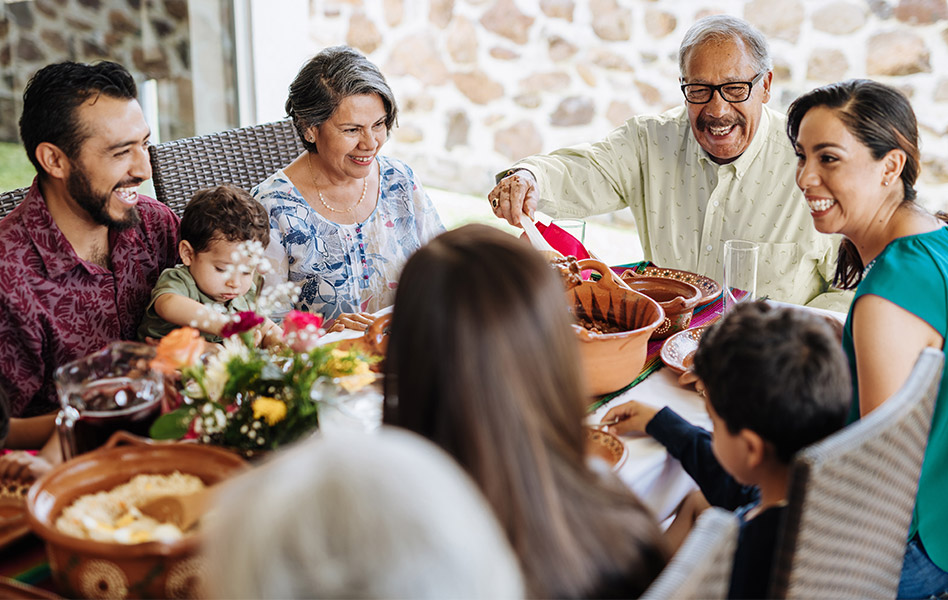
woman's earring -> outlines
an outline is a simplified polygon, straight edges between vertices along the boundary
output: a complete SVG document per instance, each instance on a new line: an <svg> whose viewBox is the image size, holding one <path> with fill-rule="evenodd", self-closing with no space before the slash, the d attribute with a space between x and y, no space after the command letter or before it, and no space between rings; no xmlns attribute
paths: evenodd
<svg viewBox="0 0 948 600"><path fill-rule="evenodd" d="M889 184L889 180L884 180L883 183L884 186L888 186Z"/></svg>

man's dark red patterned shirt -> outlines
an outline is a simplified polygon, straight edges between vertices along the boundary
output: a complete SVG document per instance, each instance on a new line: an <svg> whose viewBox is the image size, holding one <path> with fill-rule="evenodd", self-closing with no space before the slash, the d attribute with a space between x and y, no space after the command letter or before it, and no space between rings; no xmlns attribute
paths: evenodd
<svg viewBox="0 0 948 600"><path fill-rule="evenodd" d="M133 340L158 276L163 269L173 266L177 259L178 218L164 205L150 198L140 197L138 208L141 218L140 225L121 232L109 232L111 270L80 259L52 219L35 180L23 203L0 222L0 384L8 394L12 417L32 416L53 410L57 405L53 375L58 366L96 351L115 340Z"/></svg>

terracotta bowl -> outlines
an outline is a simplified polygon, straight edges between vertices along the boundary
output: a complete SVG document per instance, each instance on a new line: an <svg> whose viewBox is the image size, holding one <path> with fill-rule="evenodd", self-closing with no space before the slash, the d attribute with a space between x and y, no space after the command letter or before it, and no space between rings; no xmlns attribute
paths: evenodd
<svg viewBox="0 0 948 600"><path fill-rule="evenodd" d="M588 457L599 459L603 461L613 470L618 470L624 463L628 456L628 450L620 438L609 432L591 427L586 427L586 453Z"/></svg>
<svg viewBox="0 0 948 600"><path fill-rule="evenodd" d="M197 555L202 538L199 532L172 543L151 542L129 545L81 539L64 534L55 528L55 520L79 496L112 489L139 474L166 474L176 470L198 476L209 486L247 468L247 463L235 454L218 448L191 443L154 443L132 442L136 445L110 447L126 439L127 434L119 431L109 442L106 448L82 455L58 466L38 480L31 488L27 498L28 519L34 532L44 539L53 577L61 593L69 597L100 598L172 598L195 597L201 590L202 559Z"/></svg>
<svg viewBox="0 0 948 600"><path fill-rule="evenodd" d="M649 337L664 321L666 314L658 303L646 296L623 286L613 278L607 266L599 261L587 259L577 262L582 270L589 269L599 272L602 276L598 281L586 281L566 292L576 320L591 319L604 323L620 330L613 333L595 333L579 325L575 326L580 344L581 359L585 375L588 395L599 396L624 388L636 378L644 365Z"/></svg>
<svg viewBox="0 0 948 600"><path fill-rule="evenodd" d="M702 291L696 286L686 282L662 277L637 276L624 279L624 283L634 290L648 296L660 304L665 313L665 321L651 334L651 339L664 339L673 334L688 328L691 322L694 310L702 298Z"/></svg>

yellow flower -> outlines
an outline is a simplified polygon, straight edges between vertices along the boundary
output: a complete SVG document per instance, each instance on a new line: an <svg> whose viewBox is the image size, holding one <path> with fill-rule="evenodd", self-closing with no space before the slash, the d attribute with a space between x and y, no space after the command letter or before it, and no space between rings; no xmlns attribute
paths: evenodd
<svg viewBox="0 0 948 600"><path fill-rule="evenodd" d="M254 419L264 418L270 426L274 426L285 418L287 413L287 409L286 405L283 401L270 397L259 397L252 402L252 407Z"/></svg>

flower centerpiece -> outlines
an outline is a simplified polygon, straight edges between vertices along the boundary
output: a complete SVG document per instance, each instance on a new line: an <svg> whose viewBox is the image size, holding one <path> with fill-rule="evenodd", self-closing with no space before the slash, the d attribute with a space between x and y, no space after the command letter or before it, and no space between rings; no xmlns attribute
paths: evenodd
<svg viewBox="0 0 948 600"><path fill-rule="evenodd" d="M151 437L158 439L182 439L195 438L202 442L230 447L246 453L273 449L296 440L319 426L319 380L331 380L350 392L374 382L375 374L369 369L373 360L355 350L343 351L334 344L319 345L319 338L323 333L321 316L291 310L284 322L283 343L275 348L258 348L255 342L264 319L253 312L240 313L222 330L223 344L216 352L208 352L199 331L190 327L179 328L162 339L157 348L152 367L167 373L179 374L180 404L157 419L150 430Z"/></svg>

